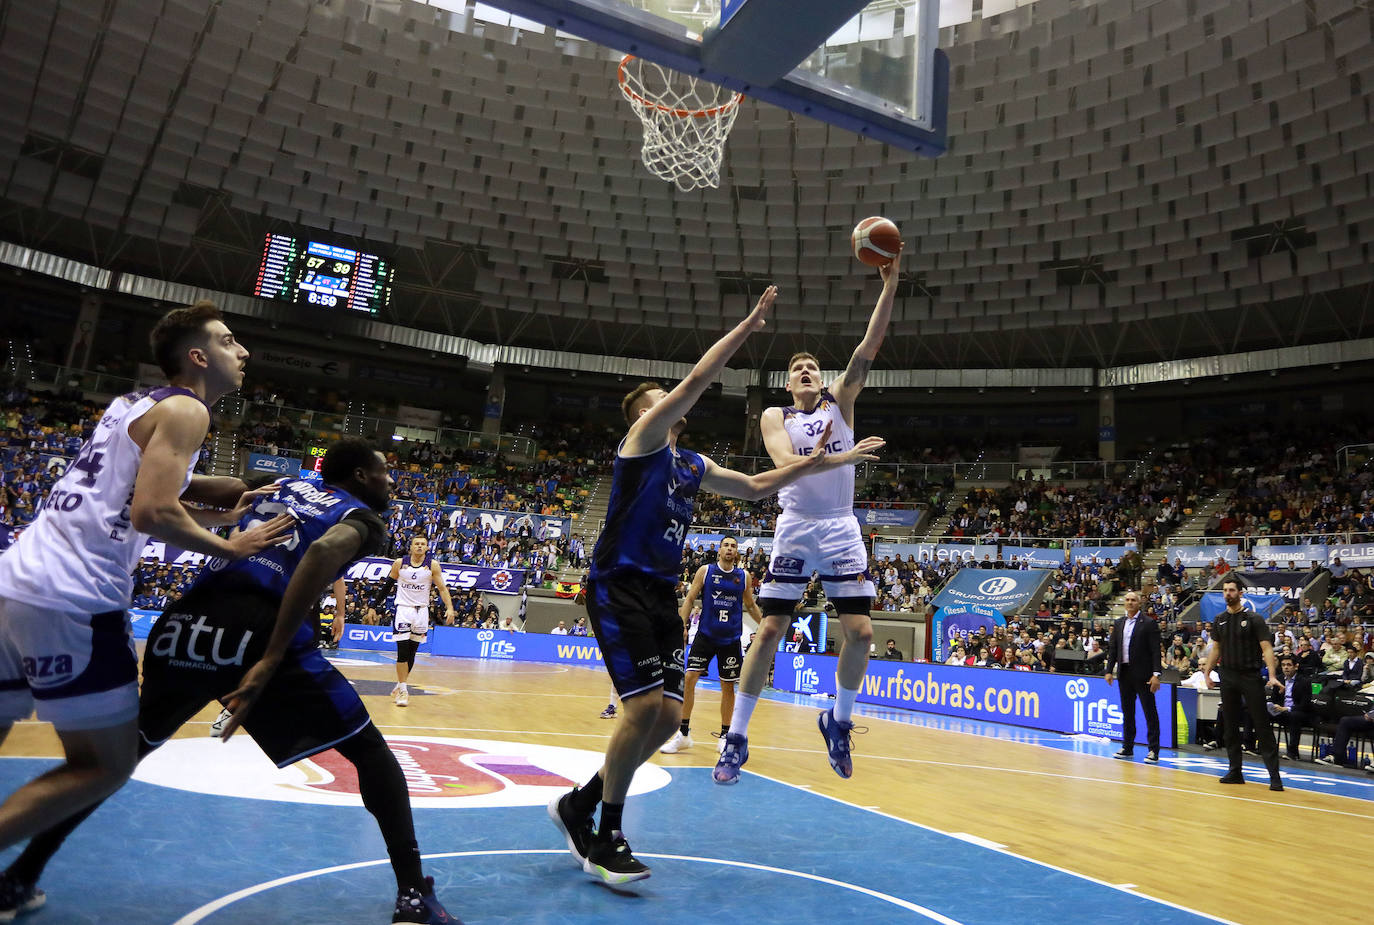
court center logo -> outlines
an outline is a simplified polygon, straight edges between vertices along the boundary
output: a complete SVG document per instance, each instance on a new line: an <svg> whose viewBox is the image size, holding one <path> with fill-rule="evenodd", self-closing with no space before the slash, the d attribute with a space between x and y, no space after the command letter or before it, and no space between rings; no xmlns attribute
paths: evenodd
<svg viewBox="0 0 1374 925"><path fill-rule="evenodd" d="M550 798L593 776L605 758L601 753L569 748L487 740L387 735L387 742L405 777L412 805L417 808L478 808L546 805ZM361 806L355 767L332 749L282 769L277 769L248 736L240 732L227 743L203 736L171 740L141 763L133 776L144 783L203 794L321 805ZM652 792L670 783L667 771L648 763L635 773L630 795Z"/></svg>
<svg viewBox="0 0 1374 925"><path fill-rule="evenodd" d="M991 597L1004 595L1012 593L1017 587L1017 581L1013 578L1002 576L985 580L978 585L979 593Z"/></svg>

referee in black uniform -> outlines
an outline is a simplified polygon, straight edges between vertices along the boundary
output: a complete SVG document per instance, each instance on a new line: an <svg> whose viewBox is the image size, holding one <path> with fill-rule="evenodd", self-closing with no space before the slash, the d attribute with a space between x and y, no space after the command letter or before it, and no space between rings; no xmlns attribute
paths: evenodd
<svg viewBox="0 0 1374 925"><path fill-rule="evenodd" d="M1220 706L1225 725L1225 741L1230 769L1219 781L1226 784L1243 784L1241 736L1242 709L1248 710L1258 741L1259 752L1270 774L1270 790L1282 791L1276 743L1266 707L1265 684L1260 675L1261 665L1268 668L1268 684L1281 688L1272 645L1266 623L1256 612L1243 610L1241 579L1229 574L1222 586L1226 609L1215 620L1212 627L1213 646L1202 669L1208 688L1212 688L1211 672L1220 657Z"/></svg>

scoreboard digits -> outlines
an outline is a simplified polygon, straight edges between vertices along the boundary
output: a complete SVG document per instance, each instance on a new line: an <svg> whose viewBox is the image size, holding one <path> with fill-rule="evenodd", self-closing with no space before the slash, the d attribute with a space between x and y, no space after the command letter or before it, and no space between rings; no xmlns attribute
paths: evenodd
<svg viewBox="0 0 1374 925"><path fill-rule="evenodd" d="M393 270L389 261L376 255L315 241L304 242L288 235L268 234L254 292L256 297L311 304L326 308L344 308L374 314L390 303Z"/></svg>

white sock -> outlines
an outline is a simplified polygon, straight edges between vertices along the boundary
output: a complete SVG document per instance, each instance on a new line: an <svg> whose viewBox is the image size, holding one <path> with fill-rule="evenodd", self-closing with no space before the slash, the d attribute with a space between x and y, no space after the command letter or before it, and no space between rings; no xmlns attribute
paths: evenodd
<svg viewBox="0 0 1374 925"><path fill-rule="evenodd" d="M752 695L742 692L737 692L732 717L728 733L747 736L748 725L755 707L759 699L758 695Z"/></svg>
<svg viewBox="0 0 1374 925"><path fill-rule="evenodd" d="M837 694L834 709L834 716L837 721L851 722L851 715L859 689L847 689L840 685L837 678Z"/></svg>

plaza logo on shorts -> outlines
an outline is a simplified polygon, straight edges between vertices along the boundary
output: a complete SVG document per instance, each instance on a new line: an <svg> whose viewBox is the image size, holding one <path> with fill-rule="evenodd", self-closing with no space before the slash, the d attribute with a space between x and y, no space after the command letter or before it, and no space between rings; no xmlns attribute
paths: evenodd
<svg viewBox="0 0 1374 925"><path fill-rule="evenodd" d="M546 805L550 798L594 774L605 757L597 752L561 747L497 741L414 736L386 737L405 777L412 805L417 808L472 808ZM207 794L321 805L361 806L355 767L333 749L278 770L247 735L237 735L227 743L201 736L172 740L140 763L135 778L159 786ZM668 785L669 773L649 763L637 771L631 784L630 795L647 793Z"/></svg>
<svg viewBox="0 0 1374 925"><path fill-rule="evenodd" d="M770 570L773 574L778 575L798 576L802 574L804 563L802 558L781 555L774 558Z"/></svg>
<svg viewBox="0 0 1374 925"><path fill-rule="evenodd" d="M499 592L504 591L509 587L513 579L513 575L507 570L502 569L493 573L489 579L491 584L492 590Z"/></svg>
<svg viewBox="0 0 1374 925"><path fill-rule="evenodd" d="M1011 593L1016 589L1018 582L1013 578L1002 576L988 579L979 584L978 589L981 594L988 596L999 596Z"/></svg>

